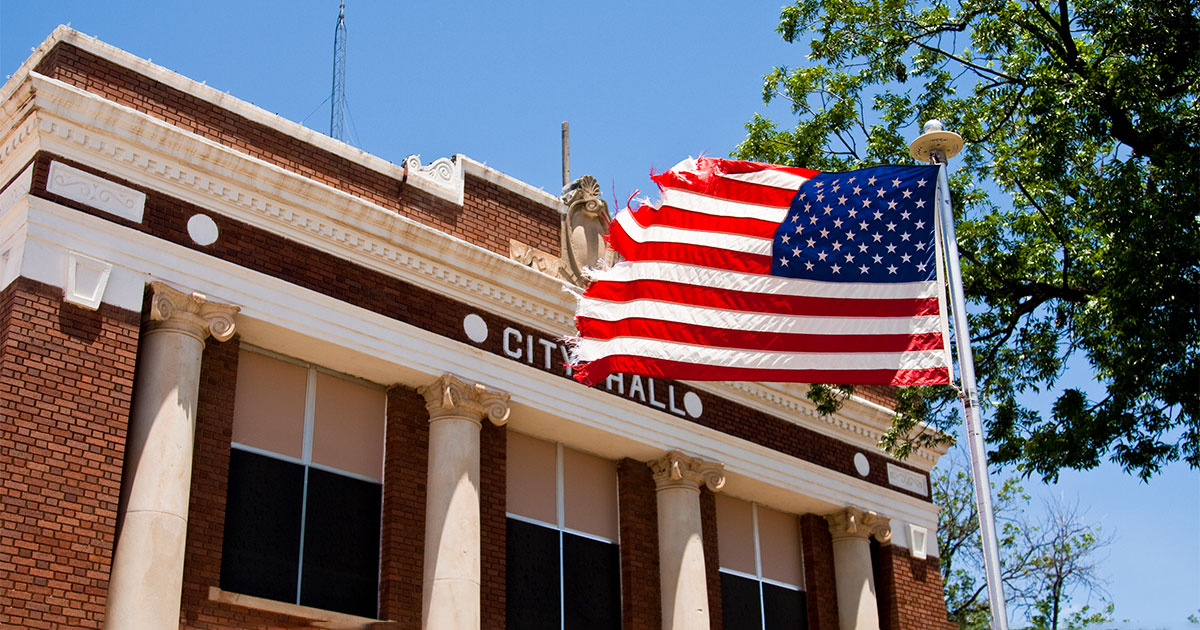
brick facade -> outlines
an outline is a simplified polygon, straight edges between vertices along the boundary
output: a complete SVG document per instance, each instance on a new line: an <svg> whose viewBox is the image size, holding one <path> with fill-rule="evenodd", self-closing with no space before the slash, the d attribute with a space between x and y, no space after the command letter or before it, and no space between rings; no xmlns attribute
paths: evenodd
<svg viewBox="0 0 1200 630"><path fill-rule="evenodd" d="M942 580L937 558L929 558L922 560L911 557L909 550L895 546L881 546L873 543L872 556L880 614L881 630L957 630L957 625L947 620Z"/></svg>
<svg viewBox="0 0 1200 630"><path fill-rule="evenodd" d="M139 333L139 314L104 305L94 312L63 302L61 289L21 278L0 292L0 512L0 626L35 628L99 628L104 612L115 534L126 430L129 417Z"/></svg>
<svg viewBox="0 0 1200 630"><path fill-rule="evenodd" d="M618 461L618 489L622 607L623 628L627 630L659 630L662 625L660 596L658 535L656 486L650 469L645 462L627 458Z"/></svg>
<svg viewBox="0 0 1200 630"><path fill-rule="evenodd" d="M483 628L504 628L506 616L506 555L507 533L506 496L507 429L484 420L480 438L480 512L481 530L480 534L481 556L481 623Z"/></svg>
<svg viewBox="0 0 1200 630"><path fill-rule="evenodd" d="M388 391L381 543L380 617L398 622L403 627L419 627L422 612L425 511L429 430L429 418L424 399L415 389L394 385Z"/></svg>
<svg viewBox="0 0 1200 630"><path fill-rule="evenodd" d="M801 538L808 613L808 630L838 630L839 626L837 595L833 587L835 583L832 538L827 521L821 515L807 514L800 517Z"/></svg>
<svg viewBox="0 0 1200 630"><path fill-rule="evenodd" d="M700 494L700 503L702 530L702 541L705 562L707 591L710 616L710 630L723 630L723 612L721 596L720 566L715 494L706 487L702 487Z"/></svg>

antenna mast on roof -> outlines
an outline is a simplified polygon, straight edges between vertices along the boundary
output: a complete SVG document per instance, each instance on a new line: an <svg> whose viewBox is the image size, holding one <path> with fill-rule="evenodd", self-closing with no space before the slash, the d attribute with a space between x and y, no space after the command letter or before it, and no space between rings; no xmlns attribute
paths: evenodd
<svg viewBox="0 0 1200 630"><path fill-rule="evenodd" d="M345 94L346 38L346 28L344 20L344 0L340 4L339 13L335 30L334 49L334 60L332 90L330 99L331 107L330 136L338 140L344 140L346 99Z"/></svg>

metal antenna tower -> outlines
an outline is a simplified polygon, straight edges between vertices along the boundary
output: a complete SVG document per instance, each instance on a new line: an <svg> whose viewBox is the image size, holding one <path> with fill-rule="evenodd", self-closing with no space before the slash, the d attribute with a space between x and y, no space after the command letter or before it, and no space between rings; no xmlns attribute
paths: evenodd
<svg viewBox="0 0 1200 630"><path fill-rule="evenodd" d="M345 95L346 39L346 28L344 20L344 11L345 1L341 1L335 30L334 47L334 61L332 87L330 100L331 104L330 136L338 140L344 140L346 100Z"/></svg>

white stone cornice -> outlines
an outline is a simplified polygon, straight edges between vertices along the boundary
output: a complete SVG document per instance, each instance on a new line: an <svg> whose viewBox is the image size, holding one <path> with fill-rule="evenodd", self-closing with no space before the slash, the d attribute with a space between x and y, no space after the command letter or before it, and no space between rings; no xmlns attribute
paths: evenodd
<svg viewBox="0 0 1200 630"><path fill-rule="evenodd" d="M834 541L845 538L860 538L864 539L873 536L882 544L889 544L892 536L891 524L889 519L869 510L864 510L854 507L848 507L840 511L825 517L828 523Z"/></svg>
<svg viewBox="0 0 1200 630"><path fill-rule="evenodd" d="M0 101L7 101L9 96L49 51L60 42L70 44L99 57L257 123L261 124L357 164L371 169L399 181L404 177L404 167L393 163L303 126L200 82L191 79L61 24L40 44L26 61L0 90ZM413 185L439 197L458 204L462 203L462 178L459 170L457 185L445 186L428 177L416 177L409 180Z"/></svg>

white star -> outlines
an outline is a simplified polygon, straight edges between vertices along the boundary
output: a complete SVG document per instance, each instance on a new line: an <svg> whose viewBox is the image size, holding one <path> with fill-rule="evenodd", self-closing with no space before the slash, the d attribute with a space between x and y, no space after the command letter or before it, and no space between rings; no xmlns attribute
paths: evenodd
<svg viewBox="0 0 1200 630"><path fill-rule="evenodd" d="M852 209L848 211L848 214L850 218L855 218L857 214L857 210L853 209Z"/></svg>
<svg viewBox="0 0 1200 630"><path fill-rule="evenodd" d="M895 179L891 181L894 188L895 188L899 186L901 182L899 179Z"/></svg>
<svg viewBox="0 0 1200 630"><path fill-rule="evenodd" d="M911 214L910 212L906 210L906 211L902 212L901 217L902 215L902 219L907 220L910 218Z"/></svg>
<svg viewBox="0 0 1200 630"><path fill-rule="evenodd" d="M882 212L880 211L875 211L872 217L876 220L880 220L882 217Z"/></svg>
<svg viewBox="0 0 1200 630"><path fill-rule="evenodd" d="M801 233L803 228L799 225L797 225L794 230L797 234Z"/></svg>
<svg viewBox="0 0 1200 630"><path fill-rule="evenodd" d="M847 181L847 183L853 183L856 179L856 177L851 176Z"/></svg>
<svg viewBox="0 0 1200 630"><path fill-rule="evenodd" d="M865 274L869 272L869 268L865 264L861 266L860 267L860 273Z"/></svg>
<svg viewBox="0 0 1200 630"><path fill-rule="evenodd" d="M810 248L814 248L815 246L815 240L811 238L808 238L806 242L808 247Z"/></svg>
<svg viewBox="0 0 1200 630"><path fill-rule="evenodd" d="M830 215L832 211L832 207L828 205L827 204L824 208L824 214L826 215Z"/></svg>
<svg viewBox="0 0 1200 630"><path fill-rule="evenodd" d="M807 213L811 211L811 204L807 204L807 202L804 207L805 212Z"/></svg>
<svg viewBox="0 0 1200 630"><path fill-rule="evenodd" d="M818 253L818 258L820 261L824 261L827 257L827 253L823 251Z"/></svg>
<svg viewBox="0 0 1200 630"><path fill-rule="evenodd" d="M896 274L897 272L897 267L890 265L887 268L889 272L889 274Z"/></svg>
<svg viewBox="0 0 1200 630"><path fill-rule="evenodd" d="M840 273L840 266L836 264L833 264L831 269L833 273L837 274Z"/></svg>
<svg viewBox="0 0 1200 630"><path fill-rule="evenodd" d="M842 226L843 222L840 218L838 218L833 221L833 225L837 228L839 228Z"/></svg>
<svg viewBox="0 0 1200 630"><path fill-rule="evenodd" d="M915 202L915 206L919 208L923 208L925 204L925 200L921 199L920 199Z"/></svg>
<svg viewBox="0 0 1200 630"><path fill-rule="evenodd" d="M840 251L841 246L841 242L836 241L832 243L832 246L835 251Z"/></svg>
<svg viewBox="0 0 1200 630"><path fill-rule="evenodd" d="M919 271L924 272L926 268L926 263L921 263L917 265L918 272Z"/></svg>
<svg viewBox="0 0 1200 630"><path fill-rule="evenodd" d="M846 201L847 201L847 197L843 196L838 197L839 205L845 205Z"/></svg>
<svg viewBox="0 0 1200 630"><path fill-rule="evenodd" d="M805 266L806 270L811 271L814 269L814 263L810 261L805 263Z"/></svg>
<svg viewBox="0 0 1200 630"><path fill-rule="evenodd" d="M857 186L856 185L853 189L853 195L857 195L861 194L861 187Z"/></svg>
<svg viewBox="0 0 1200 630"><path fill-rule="evenodd" d="M866 231L869 227L867 222L863 221L859 223L859 225L861 230Z"/></svg>
<svg viewBox="0 0 1200 630"><path fill-rule="evenodd" d="M815 201L820 202L823 200L824 195L825 194L822 193L818 194L815 200Z"/></svg>
<svg viewBox="0 0 1200 630"><path fill-rule="evenodd" d="M861 253L866 253L868 248L868 247L865 243L861 243L857 246Z"/></svg>
<svg viewBox="0 0 1200 630"><path fill-rule="evenodd" d="M907 189L905 189L902 193L903 198L907 199L911 197L911 191Z"/></svg>
<svg viewBox="0 0 1200 630"><path fill-rule="evenodd" d="M897 227L895 223L889 222L886 226L888 229L888 231L893 231Z"/></svg>
<svg viewBox="0 0 1200 630"><path fill-rule="evenodd" d="M863 198L862 200L862 204L864 208L870 207L871 204L871 200L867 198Z"/></svg>
<svg viewBox="0 0 1200 630"><path fill-rule="evenodd" d="M882 237L882 235L877 232L872 234L873 241L876 242L880 242Z"/></svg>
<svg viewBox="0 0 1200 630"><path fill-rule="evenodd" d="M877 264L882 262L882 257L877 254L872 256L873 261Z"/></svg>
<svg viewBox="0 0 1200 630"><path fill-rule="evenodd" d="M926 180L923 178L919 180L918 181L918 187L922 187L926 184Z"/></svg>
<svg viewBox="0 0 1200 630"><path fill-rule="evenodd" d="M789 244L790 240L790 236L786 234L782 234L784 235L781 235L780 239L783 244Z"/></svg>
<svg viewBox="0 0 1200 630"><path fill-rule="evenodd" d="M902 262L908 263L911 259L911 255L907 254L903 254L901 258L902 258Z"/></svg>
<svg viewBox="0 0 1200 630"><path fill-rule="evenodd" d="M781 267L786 267L788 264L788 260L784 257L779 259Z"/></svg>
<svg viewBox="0 0 1200 630"><path fill-rule="evenodd" d="M886 246L886 247L889 253L894 253L896 248L895 244L890 244Z"/></svg>
<svg viewBox="0 0 1200 630"><path fill-rule="evenodd" d="M815 224L818 222L819 218L815 215L811 216L810 217L810 224Z"/></svg>
<svg viewBox="0 0 1200 630"><path fill-rule="evenodd" d="M820 187L824 185L824 182L822 181L815 181L814 184L815 186Z"/></svg>
<svg viewBox="0 0 1200 630"><path fill-rule="evenodd" d="M918 251L923 251L925 248L925 243L923 242L918 242L914 245Z"/></svg>
<svg viewBox="0 0 1200 630"><path fill-rule="evenodd" d="M845 260L848 262L854 262L854 255L851 253L846 253L845 256Z"/></svg>
<svg viewBox="0 0 1200 630"><path fill-rule="evenodd" d="M847 240L853 240L855 237L855 233L852 231L848 231L845 233Z"/></svg>
<svg viewBox="0 0 1200 630"><path fill-rule="evenodd" d="M878 197L882 198L885 194L885 190L883 188L880 188L876 189L877 198Z"/></svg>
<svg viewBox="0 0 1200 630"><path fill-rule="evenodd" d="M924 223L924 221L917 221L915 224L915 228L919 230L919 229L923 229Z"/></svg>
<svg viewBox="0 0 1200 630"><path fill-rule="evenodd" d="M871 176L867 181L869 185L874 186L876 182L877 177Z"/></svg>
<svg viewBox="0 0 1200 630"><path fill-rule="evenodd" d="M903 241L908 241L911 236L912 235L906 232L901 234L901 237Z"/></svg>
<svg viewBox="0 0 1200 630"><path fill-rule="evenodd" d="M897 206L897 202L893 200L892 200L888 202L888 209L890 210L894 210Z"/></svg>
<svg viewBox="0 0 1200 630"><path fill-rule="evenodd" d="M821 237L823 238L827 238L829 233L829 231L828 230L824 228L820 230Z"/></svg>
<svg viewBox="0 0 1200 630"><path fill-rule="evenodd" d="M837 181L835 181L832 186L832 190L836 192L838 191L840 187L840 183Z"/></svg>

